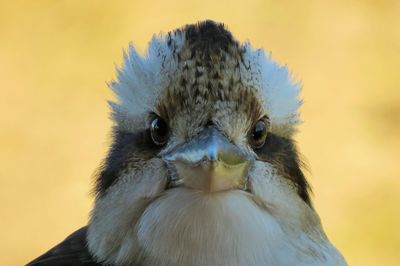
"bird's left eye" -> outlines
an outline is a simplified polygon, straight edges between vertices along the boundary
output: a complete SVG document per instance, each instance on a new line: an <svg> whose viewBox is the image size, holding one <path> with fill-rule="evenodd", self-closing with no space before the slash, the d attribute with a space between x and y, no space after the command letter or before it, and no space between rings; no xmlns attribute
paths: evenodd
<svg viewBox="0 0 400 266"><path fill-rule="evenodd" d="M249 142L253 148L257 149L261 148L264 144L265 143L268 132L268 120L267 122L265 118L262 118L255 123L249 135Z"/></svg>
<svg viewBox="0 0 400 266"><path fill-rule="evenodd" d="M169 138L169 128L166 122L161 118L157 116L151 121L150 128L151 137L153 141L156 145L161 146L165 145Z"/></svg>

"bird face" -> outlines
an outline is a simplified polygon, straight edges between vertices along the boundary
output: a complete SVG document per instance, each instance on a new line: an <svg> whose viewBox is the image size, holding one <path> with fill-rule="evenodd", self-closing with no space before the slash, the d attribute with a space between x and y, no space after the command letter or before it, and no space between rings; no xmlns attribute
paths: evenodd
<svg viewBox="0 0 400 266"><path fill-rule="evenodd" d="M114 123L112 146L97 178L96 199L88 229L88 248L97 260L112 264L125 265L290 265L342 263L342 258L324 235L318 217L310 203L308 184L301 170L301 162L292 138L298 119L298 85L291 81L286 68L279 66L260 50L253 50L248 44L240 45L221 24L208 21L176 30L163 37L154 38L145 57L140 57L131 46L124 58L124 65L117 70L118 80L110 83L119 100L111 104Z"/></svg>

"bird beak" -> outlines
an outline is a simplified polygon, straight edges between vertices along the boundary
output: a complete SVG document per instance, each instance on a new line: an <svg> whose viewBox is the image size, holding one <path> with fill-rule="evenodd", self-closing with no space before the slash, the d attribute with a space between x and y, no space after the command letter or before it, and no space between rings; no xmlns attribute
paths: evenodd
<svg viewBox="0 0 400 266"><path fill-rule="evenodd" d="M163 158L167 163L172 163L176 171L176 175L172 175L170 182L170 187L174 187L182 185L189 188L196 189L208 192L214 192L235 189L247 190L247 172L251 158L242 152L237 146L233 144L214 127L208 127L188 143L178 147L164 155Z"/></svg>

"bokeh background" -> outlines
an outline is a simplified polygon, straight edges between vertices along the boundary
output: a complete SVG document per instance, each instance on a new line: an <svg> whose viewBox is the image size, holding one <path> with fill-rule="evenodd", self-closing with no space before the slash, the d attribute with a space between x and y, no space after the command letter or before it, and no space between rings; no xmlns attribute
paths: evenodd
<svg viewBox="0 0 400 266"><path fill-rule="evenodd" d="M400 2L395 0L338 1L204 1L126 1L39 0L35 1L1 1L0 10L0 237L0 265L22 265L53 246L73 231L86 223L92 202L90 194L94 171L105 155L111 123L108 119L107 100L113 97L105 83L114 77L114 65L121 62L123 50L131 40L142 53L153 33L165 32L185 24L209 18L226 23L240 41L251 40L255 47L264 47L280 62L289 65L295 77L302 80L304 103L302 110L303 124L297 138L301 150L308 160L311 170L309 178L314 190L314 201L328 235L341 251L351 265L400 265L400 173L400 15Z"/></svg>

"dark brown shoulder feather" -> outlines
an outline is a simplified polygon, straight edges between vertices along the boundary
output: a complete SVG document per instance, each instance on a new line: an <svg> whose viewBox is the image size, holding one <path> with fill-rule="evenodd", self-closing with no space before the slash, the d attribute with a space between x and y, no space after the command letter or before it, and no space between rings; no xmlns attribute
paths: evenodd
<svg viewBox="0 0 400 266"><path fill-rule="evenodd" d="M27 266L53 266L82 265L89 266L102 265L102 264L95 262L88 250L86 243L86 237L87 227L85 226L78 230L73 233L69 236L63 241L59 244L48 251L44 254L32 261L27 264Z"/></svg>

